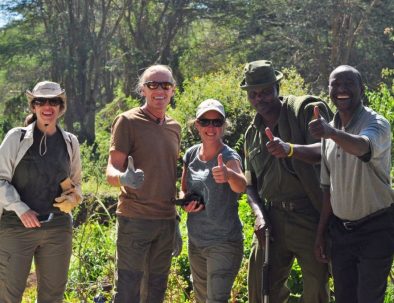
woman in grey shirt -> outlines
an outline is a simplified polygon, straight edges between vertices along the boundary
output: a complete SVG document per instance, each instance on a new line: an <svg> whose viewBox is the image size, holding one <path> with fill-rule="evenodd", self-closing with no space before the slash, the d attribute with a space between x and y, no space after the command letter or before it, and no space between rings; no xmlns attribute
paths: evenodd
<svg viewBox="0 0 394 303"><path fill-rule="evenodd" d="M197 109L196 120L194 124L203 143L192 146L185 152L181 186L186 198L192 194L199 196L182 207L188 214L187 224L189 240L189 258L193 281L193 286L197 302L228 302L231 292L232 285L239 270L243 254L243 245L242 226L238 214L238 195L246 189L246 179L242 172L240 156L232 149L223 143L222 139L225 126L225 112L222 104L218 100L208 99L201 103Z"/></svg>

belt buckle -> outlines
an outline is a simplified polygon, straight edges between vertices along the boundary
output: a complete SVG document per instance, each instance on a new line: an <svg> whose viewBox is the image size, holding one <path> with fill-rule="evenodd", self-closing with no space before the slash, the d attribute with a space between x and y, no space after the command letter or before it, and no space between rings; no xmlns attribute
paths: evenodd
<svg viewBox="0 0 394 303"><path fill-rule="evenodd" d="M342 224L347 231L352 231L354 228L354 226L353 222L349 221L343 221Z"/></svg>

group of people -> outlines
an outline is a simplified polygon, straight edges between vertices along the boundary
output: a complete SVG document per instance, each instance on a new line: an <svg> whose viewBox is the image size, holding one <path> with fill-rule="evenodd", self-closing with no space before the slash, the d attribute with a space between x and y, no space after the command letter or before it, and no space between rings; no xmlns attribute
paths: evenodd
<svg viewBox="0 0 394 303"><path fill-rule="evenodd" d="M303 282L302 303L329 303L329 265L331 261L336 303L382 303L394 254L394 192L391 187L391 129L387 120L364 105L364 86L360 73L353 67L344 65L337 67L329 76L329 95L336 108L335 116L324 101L314 96L283 96L279 94L282 75L267 59L246 63L240 88L247 92L247 97L256 114L245 134L244 163L238 153L222 141L228 122L223 104L213 98L199 103L192 124L202 141L184 152L180 192L176 194L177 162L180 153L181 125L165 113L175 91L176 83L170 68L164 65L152 65L139 76L137 91L145 101L143 105L120 114L113 121L106 177L109 184L120 188L117 210L116 269L114 303L163 302L172 258L183 250L176 203L187 213L188 253L196 302L228 302L235 278L240 268L243 255L242 225L238 215L238 194L245 192L255 217L255 234L249 260L248 285L249 303L286 303L290 294L287 283L295 257L301 267ZM43 81L26 93L32 113L23 127L13 128L5 137L0 147L0 206L3 210L0 225L0 303L15 303L21 301L33 257L37 274L37 303L63 302L71 251L72 218L69 213L81 200L81 166L78 140L75 136L63 130L56 121L66 110L67 98L58 83ZM263 266L268 264L268 270L263 272Z"/></svg>

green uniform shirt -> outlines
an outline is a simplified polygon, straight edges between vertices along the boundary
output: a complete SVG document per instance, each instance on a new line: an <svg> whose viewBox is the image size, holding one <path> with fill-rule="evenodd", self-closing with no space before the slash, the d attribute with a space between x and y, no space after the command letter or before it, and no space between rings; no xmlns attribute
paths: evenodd
<svg viewBox="0 0 394 303"><path fill-rule="evenodd" d="M292 158L279 159L273 156L267 151L266 146L268 139L265 134L265 125L261 116L257 114L248 129L245 135L245 173L248 185L256 186L261 199L273 202L299 199L309 197L312 201L316 209L320 210L320 206L319 172L318 167L302 162ZM274 135L280 137L283 141L295 144L311 144L319 141L310 136L308 129L308 123L313 119L313 107L318 104L321 116L330 121L330 111L325 103L317 97L309 96L303 96L299 97L291 96L279 97L282 103L282 107L277 125L273 131Z"/></svg>

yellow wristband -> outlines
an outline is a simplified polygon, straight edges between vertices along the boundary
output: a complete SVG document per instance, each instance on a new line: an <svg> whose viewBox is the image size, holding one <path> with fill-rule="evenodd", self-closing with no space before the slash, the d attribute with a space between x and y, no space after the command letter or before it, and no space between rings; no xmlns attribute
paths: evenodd
<svg viewBox="0 0 394 303"><path fill-rule="evenodd" d="M120 179L120 175L117 175L118 183L119 183L119 187L123 186L122 185Z"/></svg>
<svg viewBox="0 0 394 303"><path fill-rule="evenodd" d="M288 143L290 147L290 150L287 156L288 157L292 157L294 152L294 145L292 143Z"/></svg>

